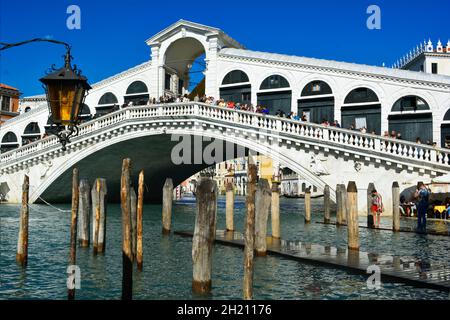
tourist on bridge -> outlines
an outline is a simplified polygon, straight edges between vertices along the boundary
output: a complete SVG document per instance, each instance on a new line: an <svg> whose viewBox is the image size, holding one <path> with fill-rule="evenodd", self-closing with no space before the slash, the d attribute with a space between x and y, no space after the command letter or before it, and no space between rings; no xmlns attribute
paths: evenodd
<svg viewBox="0 0 450 320"><path fill-rule="evenodd" d="M421 233L425 233L426 231L426 217L429 204L429 201L430 191L424 183L420 183L417 190L416 189L415 198L419 201L417 202L418 218L418 222L417 231Z"/></svg>
<svg viewBox="0 0 450 320"><path fill-rule="evenodd" d="M371 214L372 214L376 229L380 227L380 219L381 215L384 210L384 207L381 195L378 193L376 189L374 189L371 194Z"/></svg>

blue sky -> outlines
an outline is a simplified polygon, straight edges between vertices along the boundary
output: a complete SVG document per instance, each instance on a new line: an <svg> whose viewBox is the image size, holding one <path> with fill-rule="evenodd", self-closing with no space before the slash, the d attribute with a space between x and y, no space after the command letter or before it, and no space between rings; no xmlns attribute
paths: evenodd
<svg viewBox="0 0 450 320"><path fill-rule="evenodd" d="M68 42L73 46L74 63L80 67L92 83L148 60L151 52L144 41L154 34L180 19L184 19L220 28L251 50L256 50L375 65L391 64L426 38L435 41L439 38L446 43L450 35L448 16L450 9L450 0L436 0L420 1L416 0L380 1L353 0L339 1L324 0L318 1L283 0L271 1L260 0L256 1L233 0L221 1L163 1L159 2L139 0L116 1L96 0L42 0L38 1L0 0L0 42L16 42L37 37L47 37ZM0 81L19 88L24 96L43 93L38 80L52 64L62 65L63 47L47 44L31 44L2 52L0 59ZM66 26L67 8L71 3L81 7L81 30L68 30ZM371 3L381 7L381 30L369 30L366 26L367 15L366 10Z"/></svg>

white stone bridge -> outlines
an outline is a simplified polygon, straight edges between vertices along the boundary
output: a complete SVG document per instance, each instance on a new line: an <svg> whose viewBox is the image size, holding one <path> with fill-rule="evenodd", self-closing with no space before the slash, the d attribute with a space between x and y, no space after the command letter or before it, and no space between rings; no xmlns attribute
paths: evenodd
<svg viewBox="0 0 450 320"><path fill-rule="evenodd" d="M64 152L57 138L52 136L0 155L0 183L6 182L10 190L6 196L8 203L19 203L21 199L21 184L26 173L30 178L30 202L70 202L72 167L79 167L81 178L88 178L91 182L98 177L107 178L110 201L119 200L121 161L127 157L132 159L134 177L143 169L146 174L147 200L159 198L165 177L173 177L175 185L209 165L203 162L196 164L174 164L171 155L174 147L180 140L172 141L173 135L189 135L220 140L272 157L281 164L300 174L320 190L327 184L333 191L338 183L346 184L351 180L355 181L360 191L359 203L360 213L366 212L366 188L371 181L385 198L386 214L391 214L391 186L393 181L398 181L402 190L412 187L419 181L429 182L432 178L448 173L450 166L450 150L439 149L404 141L387 139L374 135L270 116L221 108L205 104L191 103L157 105L126 108L82 124L79 135L73 139ZM223 161L237 156L223 151Z"/></svg>

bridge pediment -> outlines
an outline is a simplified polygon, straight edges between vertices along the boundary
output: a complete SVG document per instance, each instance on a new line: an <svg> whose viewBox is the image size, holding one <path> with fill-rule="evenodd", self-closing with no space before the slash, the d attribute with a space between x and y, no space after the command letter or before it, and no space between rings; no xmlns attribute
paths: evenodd
<svg viewBox="0 0 450 320"><path fill-rule="evenodd" d="M184 20L180 20L166 28L150 38L145 42L151 47L160 45L164 42L179 37L184 38L190 34L194 34L198 37L207 38L213 36L217 37L224 46L236 48L244 48L241 44L223 32L221 29L196 23L194 22Z"/></svg>

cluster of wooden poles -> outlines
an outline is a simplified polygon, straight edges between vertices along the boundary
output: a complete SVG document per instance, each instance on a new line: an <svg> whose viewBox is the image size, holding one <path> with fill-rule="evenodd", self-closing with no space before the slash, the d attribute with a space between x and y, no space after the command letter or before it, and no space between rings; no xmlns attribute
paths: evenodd
<svg viewBox="0 0 450 320"><path fill-rule="evenodd" d="M265 256L267 248L267 224L270 209L272 228L272 239L280 239L280 194L278 181L272 181L272 189L266 179L257 179L257 168L250 156L248 167L245 228L244 240L245 244L244 257L243 298L248 300L253 298L253 264L254 256ZM90 243L89 232L90 211L92 214L93 254L105 253L106 233L106 199L107 191L105 179L97 179L91 190L88 181L83 178L80 182L78 168L73 169L70 246L69 266L76 266L76 255L77 239L80 247L88 248ZM121 187L122 237L122 300L132 299L133 275L133 263L136 262L138 271L143 269L143 205L144 197L144 172L140 171L137 197L132 185L130 175L131 159L124 159L122 164ZM218 188L215 180L202 178L197 187L197 207L192 248L193 272L192 289L195 294L203 294L211 292L212 256L216 232ZM336 188L336 224L348 226L348 249L359 251L358 195L355 182L351 181L347 187L340 183ZM29 177L25 175L24 179L18 244L16 261L25 268L28 259ZM170 234L173 196L173 180L167 177L163 189L162 220L162 233L166 235ZM226 228L229 235L234 235L234 187L232 183L226 183ZM400 227L399 208L399 185L395 181L392 188L393 196L393 230L398 232ZM330 188L326 186L324 192L324 223L330 223L331 211ZM305 194L305 223L311 223L311 193L309 188ZM68 299L75 299L75 289L68 289ZM368 210L370 210L369 196L374 188L372 183L368 188Z"/></svg>

